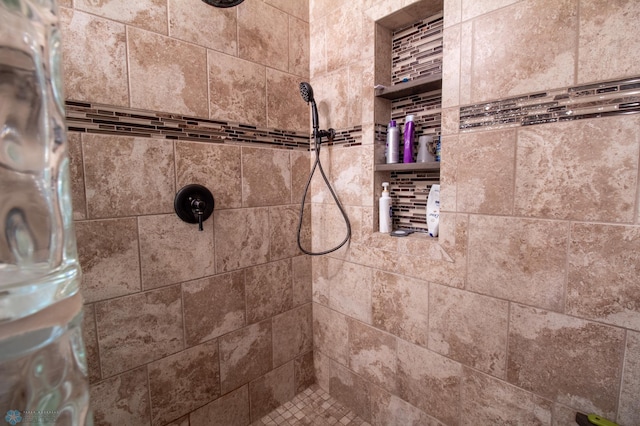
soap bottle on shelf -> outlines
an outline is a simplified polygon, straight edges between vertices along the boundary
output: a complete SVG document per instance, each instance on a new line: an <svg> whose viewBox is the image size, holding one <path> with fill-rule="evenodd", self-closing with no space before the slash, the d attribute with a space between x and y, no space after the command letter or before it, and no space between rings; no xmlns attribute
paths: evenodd
<svg viewBox="0 0 640 426"><path fill-rule="evenodd" d="M389 182L382 182L383 189L382 194L379 200L379 232L384 233L390 233L392 230L392 201L388 190Z"/></svg>
<svg viewBox="0 0 640 426"><path fill-rule="evenodd" d="M413 154L414 136L415 128L414 119L414 115L407 115L405 120L404 133L404 148L403 163L414 163Z"/></svg>
<svg viewBox="0 0 640 426"><path fill-rule="evenodd" d="M386 151L386 160L387 164L399 163L399 146L400 132L395 120L391 120L387 128Z"/></svg>

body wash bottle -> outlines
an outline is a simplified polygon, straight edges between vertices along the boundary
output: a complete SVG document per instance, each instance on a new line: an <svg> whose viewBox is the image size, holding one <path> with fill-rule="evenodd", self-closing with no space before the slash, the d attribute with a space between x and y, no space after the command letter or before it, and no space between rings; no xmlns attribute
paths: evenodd
<svg viewBox="0 0 640 426"><path fill-rule="evenodd" d="M388 189L389 183L387 182L382 182L383 190L382 195L379 200L379 232L384 233L390 233L392 230L392 201L390 197Z"/></svg>
<svg viewBox="0 0 640 426"><path fill-rule="evenodd" d="M405 120L404 131L404 148L403 163L413 163L413 145L415 128L414 119L414 115L407 115Z"/></svg>

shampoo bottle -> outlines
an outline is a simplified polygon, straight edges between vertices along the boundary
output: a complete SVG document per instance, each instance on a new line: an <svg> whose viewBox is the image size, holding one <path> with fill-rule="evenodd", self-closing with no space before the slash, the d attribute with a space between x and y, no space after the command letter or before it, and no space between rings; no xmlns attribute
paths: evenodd
<svg viewBox="0 0 640 426"><path fill-rule="evenodd" d="M431 237L438 237L439 225L440 199L439 200L440 187L439 183L432 185L428 196L426 213L427 219L428 232Z"/></svg>
<svg viewBox="0 0 640 426"><path fill-rule="evenodd" d="M413 121L415 117L412 115L407 115L405 120L404 133L404 148L403 163L413 163L413 145L414 139L415 125Z"/></svg>
<svg viewBox="0 0 640 426"><path fill-rule="evenodd" d="M399 162L399 147L400 131L396 124L396 120L390 120L387 130L386 151L386 161L388 164L397 163Z"/></svg>
<svg viewBox="0 0 640 426"><path fill-rule="evenodd" d="M390 197L388 189L389 183L387 182L382 182L383 190L382 195L379 200L379 232L384 233L390 233L392 230L392 201Z"/></svg>

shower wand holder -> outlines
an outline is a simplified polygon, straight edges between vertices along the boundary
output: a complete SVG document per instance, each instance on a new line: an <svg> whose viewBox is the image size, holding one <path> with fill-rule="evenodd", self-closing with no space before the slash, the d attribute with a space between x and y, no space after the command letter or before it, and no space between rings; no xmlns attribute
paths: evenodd
<svg viewBox="0 0 640 426"><path fill-rule="evenodd" d="M316 135L320 138L327 138L328 141L332 142L335 136L335 131L332 127L327 130L318 130Z"/></svg>
<svg viewBox="0 0 640 426"><path fill-rule="evenodd" d="M178 191L174 199L174 209L178 217L182 220L188 223L198 223L199 227L199 231L203 231L203 222L207 220L211 215L214 209L214 199L210 191L204 186L196 184L191 184L185 186Z"/></svg>

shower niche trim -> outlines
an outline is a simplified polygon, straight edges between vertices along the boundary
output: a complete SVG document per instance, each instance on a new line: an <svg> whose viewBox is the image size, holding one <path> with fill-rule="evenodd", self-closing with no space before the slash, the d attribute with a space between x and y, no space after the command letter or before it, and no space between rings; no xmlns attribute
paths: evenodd
<svg viewBox="0 0 640 426"><path fill-rule="evenodd" d="M405 117L410 114L415 116L416 127L415 140L424 135L441 136L443 31L444 25L443 0L423 0L376 21L376 43L374 109L375 123L374 176L375 218L378 214L377 200L381 195L381 185L383 181L389 182L393 208L393 229L411 229L416 236L427 236L426 211L427 196L432 185L440 183L440 162L418 163L399 163L387 164L385 156L386 127L389 120L395 120L402 130ZM427 238L436 243L438 238ZM373 229L379 229L376 222Z"/></svg>

